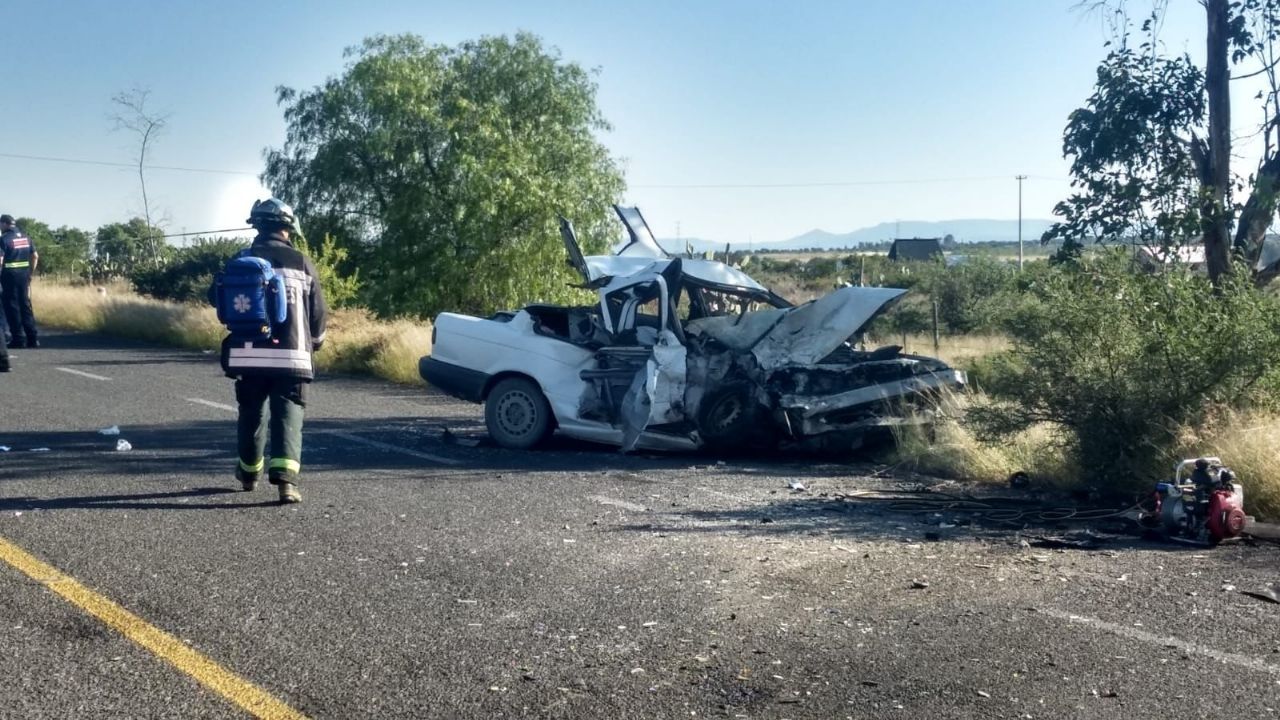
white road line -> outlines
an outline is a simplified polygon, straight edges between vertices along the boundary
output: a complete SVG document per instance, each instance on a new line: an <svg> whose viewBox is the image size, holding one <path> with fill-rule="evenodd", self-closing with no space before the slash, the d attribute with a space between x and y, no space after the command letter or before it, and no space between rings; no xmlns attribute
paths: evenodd
<svg viewBox="0 0 1280 720"><path fill-rule="evenodd" d="M229 405L197 398L187 398L186 400L189 402L207 406L212 408L224 410L232 412L236 412L236 408Z"/></svg>
<svg viewBox="0 0 1280 720"><path fill-rule="evenodd" d="M320 430L316 432L327 434L357 443L380 449L447 465L460 465L461 461L394 445L364 438L354 434L336 430Z"/></svg>
<svg viewBox="0 0 1280 720"><path fill-rule="evenodd" d="M91 379L102 381L108 381L112 379L110 378L86 372L64 367L55 367L56 370L75 375Z"/></svg>
<svg viewBox="0 0 1280 720"><path fill-rule="evenodd" d="M641 505L625 501L598 495L591 495L587 498L599 503L607 505L614 506L634 512L646 512L647 508Z"/></svg>
<svg viewBox="0 0 1280 720"><path fill-rule="evenodd" d="M1168 636L1162 636L1133 627L1068 613L1054 608L1038 608L1039 612L1072 624L1090 626L1126 638L1164 647L1174 647L1188 654L1196 654L1208 657L1223 663L1280 677L1280 665L1269 663L1256 658L1233 653L1224 652L1195 643Z"/></svg>

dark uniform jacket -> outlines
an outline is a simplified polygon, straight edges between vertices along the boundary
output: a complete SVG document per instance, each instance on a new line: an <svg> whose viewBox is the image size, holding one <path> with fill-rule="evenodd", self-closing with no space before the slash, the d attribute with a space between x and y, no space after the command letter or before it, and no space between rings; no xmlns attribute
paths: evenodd
<svg viewBox="0 0 1280 720"><path fill-rule="evenodd" d="M0 235L0 249L3 259L3 269L7 271L30 272L30 260L35 248L31 240L14 227Z"/></svg>
<svg viewBox="0 0 1280 720"><path fill-rule="evenodd" d="M272 337L268 340L250 342L229 337L223 340L221 356L222 368L229 377L266 376L292 378L308 382L314 379L313 351L319 350L325 339L327 309L318 276L312 261L285 241L259 234L250 247L249 254L269 261L276 272L283 277L287 294L288 313L285 322L272 328Z"/></svg>

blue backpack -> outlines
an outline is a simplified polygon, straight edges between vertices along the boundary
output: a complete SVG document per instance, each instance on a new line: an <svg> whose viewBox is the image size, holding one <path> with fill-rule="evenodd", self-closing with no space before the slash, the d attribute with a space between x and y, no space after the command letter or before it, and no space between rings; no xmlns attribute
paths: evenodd
<svg viewBox="0 0 1280 720"><path fill-rule="evenodd" d="M288 310L286 290L283 277L275 271L267 260L249 255L246 249L229 260L216 278L214 288L214 303L219 321L227 327L235 340L255 341L271 339L273 326L286 322Z"/></svg>

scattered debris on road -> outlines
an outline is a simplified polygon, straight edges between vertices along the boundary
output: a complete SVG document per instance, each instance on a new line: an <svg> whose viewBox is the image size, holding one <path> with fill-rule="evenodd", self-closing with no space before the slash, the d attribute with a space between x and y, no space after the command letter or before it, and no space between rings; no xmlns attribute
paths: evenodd
<svg viewBox="0 0 1280 720"><path fill-rule="evenodd" d="M124 439L118 439L116 446L116 451L121 452L129 451L133 449L131 443Z"/></svg>
<svg viewBox="0 0 1280 720"><path fill-rule="evenodd" d="M121 431L118 425L113 425L113 426L99 430L98 433L102 435L111 436L119 435Z"/></svg>
<svg viewBox="0 0 1280 720"><path fill-rule="evenodd" d="M1028 546L1044 549L1096 550L1101 548L1105 542L1102 538L1087 532L1063 536L1045 536L1034 538Z"/></svg>

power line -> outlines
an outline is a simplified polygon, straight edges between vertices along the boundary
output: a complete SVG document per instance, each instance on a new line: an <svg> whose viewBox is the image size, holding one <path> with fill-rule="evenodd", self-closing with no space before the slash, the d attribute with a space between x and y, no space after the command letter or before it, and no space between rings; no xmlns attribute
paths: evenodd
<svg viewBox="0 0 1280 720"><path fill-rule="evenodd" d="M195 232L187 232L172 234L168 234L152 237L166 238L195 236L218 234L232 232L241 232L254 229L251 227L244 227L242 228L234 228L218 230L210 230Z"/></svg>
<svg viewBox="0 0 1280 720"><path fill-rule="evenodd" d="M901 179L891 180L868 180L817 182L743 184L731 183L679 184L639 184L629 186L634 189L767 189L841 187L862 186L970 182L1007 180L1007 175L995 176ZM1070 179L1048 176L1030 176L1034 179L1065 182Z"/></svg>
<svg viewBox="0 0 1280 720"><path fill-rule="evenodd" d="M781 183L717 183L669 184L663 183L630 185L634 189L772 189L842 187L888 185L904 185L938 183L981 182L1007 180L1007 175L993 176L978 176L931 178L858 180L842 181ZM26 160L137 169L136 164L89 159L31 155L0 152L0 157ZM258 176L257 172L220 169L173 166L146 165L143 169L216 174ZM1032 175L1027 179L1057 182L1068 182L1070 178Z"/></svg>
<svg viewBox="0 0 1280 720"><path fill-rule="evenodd" d="M135 164L85 159L30 155L11 153L0 153L0 157L48 162L53 162L137 169ZM144 169L216 174L258 176L257 172L251 172L219 169L145 165Z"/></svg>

